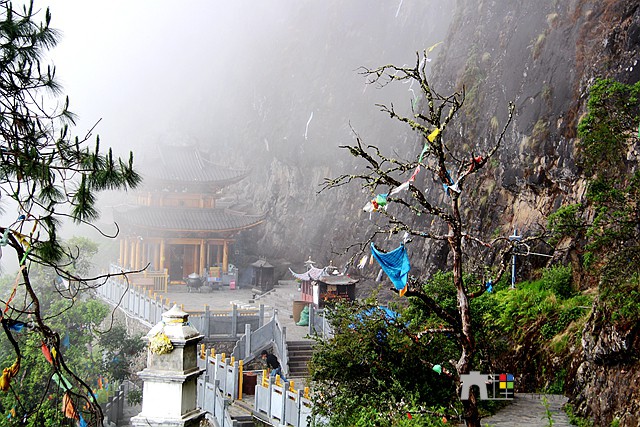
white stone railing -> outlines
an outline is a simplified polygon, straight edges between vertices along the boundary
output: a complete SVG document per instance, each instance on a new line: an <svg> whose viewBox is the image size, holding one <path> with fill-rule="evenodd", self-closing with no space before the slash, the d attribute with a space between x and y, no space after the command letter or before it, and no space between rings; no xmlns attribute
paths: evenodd
<svg viewBox="0 0 640 427"><path fill-rule="evenodd" d="M97 295L111 305L118 307L128 315L135 318L149 328L158 323L162 320L162 313L170 309L171 305L168 300L154 292L128 283L115 277L111 277L102 285L96 289ZM206 337L213 336L227 338L236 338L246 330L246 325L257 329L264 324L265 309L263 305L256 309L240 309L234 304L231 309L223 310L211 310L206 304L203 311L190 311L190 323Z"/></svg>
<svg viewBox="0 0 640 427"><path fill-rule="evenodd" d="M206 355L202 347L198 363L198 367L205 370L204 374L198 380L197 406L208 412L208 416L214 418L219 426L233 426L233 421L230 416L227 408L234 400L243 400L243 361L220 354ZM263 371L261 381L257 381L255 388L254 415L273 425L285 425L295 427L305 427L310 426L311 402L308 396L308 389L303 390L294 390L292 381L284 385L279 377L273 378Z"/></svg>
<svg viewBox="0 0 640 427"><path fill-rule="evenodd" d="M278 378L268 377L263 374L262 381L257 384L255 390L255 412L258 417L263 419L270 424L278 426L283 425L297 427L306 427L311 425L310 419L311 415L312 403L308 396L308 389L304 391L294 389L290 386L282 385Z"/></svg>

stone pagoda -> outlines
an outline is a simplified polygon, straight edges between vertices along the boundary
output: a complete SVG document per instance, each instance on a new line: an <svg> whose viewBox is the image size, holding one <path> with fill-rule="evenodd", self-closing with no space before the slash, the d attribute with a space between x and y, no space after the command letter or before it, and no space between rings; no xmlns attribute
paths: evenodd
<svg viewBox="0 0 640 427"><path fill-rule="evenodd" d="M191 427L199 425L205 414L196 404L197 378L204 371L197 366L197 344L204 336L188 323L188 315L175 305L162 315L162 321L155 325L143 339L149 343L147 354L147 367L137 375L144 381L142 408L141 412L130 420L133 427L169 427Z"/></svg>

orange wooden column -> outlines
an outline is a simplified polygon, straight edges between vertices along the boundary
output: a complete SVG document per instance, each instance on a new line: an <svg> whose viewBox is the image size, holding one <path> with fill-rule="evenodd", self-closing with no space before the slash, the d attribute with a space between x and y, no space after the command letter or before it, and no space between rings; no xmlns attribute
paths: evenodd
<svg viewBox="0 0 640 427"><path fill-rule="evenodd" d="M159 270L163 271L166 267L165 266L165 240L161 238L160 245L160 256L159 254L160 259L159 264Z"/></svg>
<svg viewBox="0 0 640 427"><path fill-rule="evenodd" d="M228 271L228 242L225 239L224 243L223 250L222 271L225 273L229 272Z"/></svg>

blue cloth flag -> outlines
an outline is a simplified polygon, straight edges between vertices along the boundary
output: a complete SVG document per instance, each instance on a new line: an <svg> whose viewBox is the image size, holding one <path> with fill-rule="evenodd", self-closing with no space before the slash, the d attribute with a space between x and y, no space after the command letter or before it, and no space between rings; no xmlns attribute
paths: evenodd
<svg viewBox="0 0 640 427"><path fill-rule="evenodd" d="M378 262L383 270L388 276L401 296L405 294L407 290L407 285L408 273L410 269L409 259L404 244L402 244L397 248L389 252L382 252L378 250L372 241L371 246L371 251L373 256Z"/></svg>

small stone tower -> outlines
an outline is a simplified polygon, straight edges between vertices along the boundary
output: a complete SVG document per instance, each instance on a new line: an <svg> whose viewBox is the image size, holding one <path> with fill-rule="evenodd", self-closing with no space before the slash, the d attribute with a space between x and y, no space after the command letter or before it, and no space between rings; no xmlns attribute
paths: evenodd
<svg viewBox="0 0 640 427"><path fill-rule="evenodd" d="M195 328L188 323L188 315L175 305L162 315L162 321L153 327L143 339L149 343L147 354L147 367L137 375L144 380L142 409L140 413L131 419L131 425L135 427L189 427L198 426L206 413L196 407L197 378L204 371L197 366L197 344L204 337Z"/></svg>

